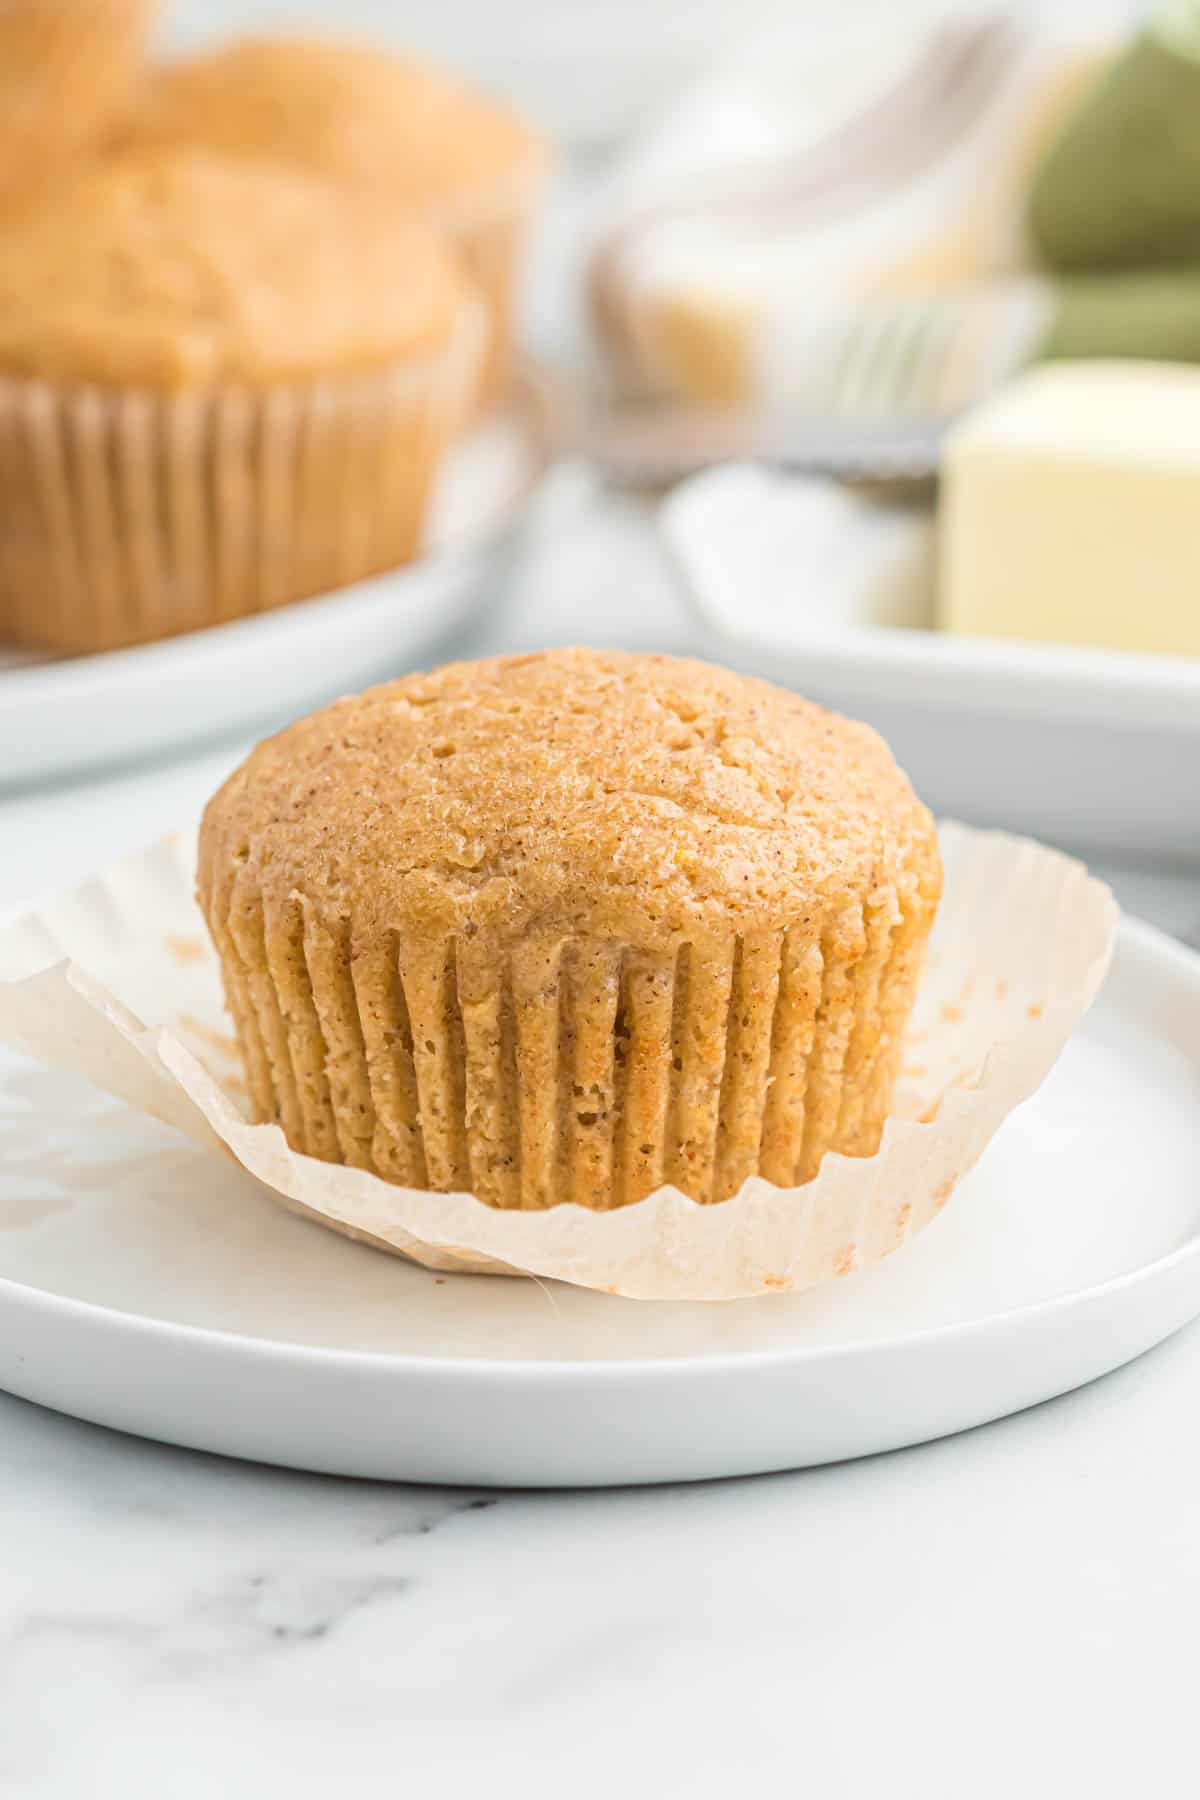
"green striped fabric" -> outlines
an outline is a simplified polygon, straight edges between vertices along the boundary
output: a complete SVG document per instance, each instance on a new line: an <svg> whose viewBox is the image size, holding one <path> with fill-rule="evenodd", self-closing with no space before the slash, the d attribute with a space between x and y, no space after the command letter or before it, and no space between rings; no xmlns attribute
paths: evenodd
<svg viewBox="0 0 1200 1800"><path fill-rule="evenodd" d="M1200 0L1163 0L1151 18L1148 29L1178 55L1200 61Z"/></svg>
<svg viewBox="0 0 1200 1800"><path fill-rule="evenodd" d="M1200 262L1200 4L1195 0L1171 0L1115 60L1066 123L1034 175L1028 206L1029 235L1042 261L1053 270L1074 271Z"/></svg>

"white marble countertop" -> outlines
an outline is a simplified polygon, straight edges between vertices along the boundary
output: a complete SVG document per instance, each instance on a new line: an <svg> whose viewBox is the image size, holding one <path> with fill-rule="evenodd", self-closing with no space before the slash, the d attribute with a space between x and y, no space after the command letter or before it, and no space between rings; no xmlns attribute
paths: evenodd
<svg viewBox="0 0 1200 1800"><path fill-rule="evenodd" d="M926 1448L802 1474L690 1488L552 1495L425 1492L305 1477L126 1441L12 1401L1 1401L3 1574L0 1620L0 1788L21 1800L317 1800L323 1795L508 1793L696 1797L811 1794L825 1800L1000 1800L1013 1794L1186 1797L1195 1794L1191 1604L1198 1576L1200 1335L1193 1329L1120 1374L1034 1412Z"/></svg>
<svg viewBox="0 0 1200 1800"><path fill-rule="evenodd" d="M1114 1377L1022 1416L923 1449L801 1474L682 1489L553 1495L434 1492L314 1478L143 1444L0 1397L0 1794L22 1800L302 1800L327 1794L499 1792L708 1796L753 1792L930 1800L1060 1794L1194 1794L1189 1598L1200 1584L1200 1332L1193 1328ZM470 648L588 638L670 649L692 647L691 629L634 504L601 502L581 510L571 535L536 539L513 591ZM230 744L164 768L0 801L0 905L87 871L190 816L243 747ZM1176 930L1200 922L1198 878L1109 869L1126 903Z"/></svg>

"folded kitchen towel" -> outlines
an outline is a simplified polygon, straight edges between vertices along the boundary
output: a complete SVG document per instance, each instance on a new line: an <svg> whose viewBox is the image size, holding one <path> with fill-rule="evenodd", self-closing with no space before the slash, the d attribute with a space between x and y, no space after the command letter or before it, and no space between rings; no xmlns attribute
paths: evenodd
<svg viewBox="0 0 1200 1800"><path fill-rule="evenodd" d="M1063 38L1013 12L933 19L913 42L911 29L813 45L810 27L776 35L731 72L689 98L628 158L603 207L587 280L592 316L622 387L703 405L824 418L956 415L1021 366L1043 357L1116 356L1200 360L1200 270L1152 268L1061 276L1035 265L1025 233L1029 193L1048 150L1064 144L1115 54L1111 46Z"/></svg>
<svg viewBox="0 0 1200 1800"><path fill-rule="evenodd" d="M1033 180L1029 204L1029 225L1034 242L1047 265L1063 270L1200 262L1200 0L1167 0L1062 124Z"/></svg>

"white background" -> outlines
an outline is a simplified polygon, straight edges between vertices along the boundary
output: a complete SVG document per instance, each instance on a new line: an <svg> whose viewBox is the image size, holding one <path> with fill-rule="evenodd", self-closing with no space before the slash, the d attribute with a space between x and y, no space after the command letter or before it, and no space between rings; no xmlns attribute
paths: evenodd
<svg viewBox="0 0 1200 1800"><path fill-rule="evenodd" d="M936 0L167 0L161 36L169 47L189 47L233 32L300 27L361 35L392 46L412 48L460 66L530 108L550 127L573 142L604 140L646 117L681 81L718 64L756 31L810 21L815 34L851 13L866 19L919 21L947 10L993 10L1003 0L950 0L943 6ZM1095 31L1147 9L1137 0L1027 0L1026 10L1043 21L1060 19Z"/></svg>

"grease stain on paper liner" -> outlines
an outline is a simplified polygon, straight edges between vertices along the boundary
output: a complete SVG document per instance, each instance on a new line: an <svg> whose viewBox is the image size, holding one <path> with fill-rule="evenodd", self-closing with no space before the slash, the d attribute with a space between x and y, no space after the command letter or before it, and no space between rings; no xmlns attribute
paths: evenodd
<svg viewBox="0 0 1200 1800"><path fill-rule="evenodd" d="M240 1062L240 1054L236 1039L230 1030L217 1030L210 1024L187 1011L177 1014L177 1025L186 1036L191 1036L201 1044L234 1063ZM229 1090L247 1092L244 1080L224 1077L221 1084Z"/></svg>
<svg viewBox="0 0 1200 1800"><path fill-rule="evenodd" d="M703 1208L670 1187L610 1214L566 1204L531 1214L491 1210L471 1196L397 1188L364 1171L321 1163L291 1151L277 1126L249 1124L232 1070L215 958L177 953L181 944L205 941L192 893L194 843L181 833L0 933L0 1039L39 1061L70 1070L241 1164L289 1208L355 1239L440 1270L536 1275L638 1299L721 1300L794 1291L852 1274L898 1249L936 1216L1009 1113L1039 1086L1100 987L1112 953L1118 913L1110 892L1077 862L1025 840L948 825L942 827L946 892L906 1045L907 1059L880 1150L870 1159L829 1155L813 1182L784 1191L754 1176L732 1200Z"/></svg>
<svg viewBox="0 0 1200 1800"><path fill-rule="evenodd" d="M202 961L211 954L211 950L203 938L195 934L180 935L168 932L163 941L168 952L179 966L184 967Z"/></svg>

